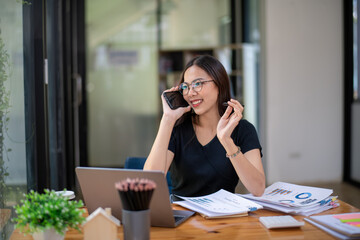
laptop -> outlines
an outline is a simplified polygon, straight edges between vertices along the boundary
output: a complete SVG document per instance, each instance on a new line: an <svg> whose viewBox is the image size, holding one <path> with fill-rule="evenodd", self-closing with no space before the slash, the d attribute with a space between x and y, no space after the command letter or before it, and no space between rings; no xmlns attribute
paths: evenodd
<svg viewBox="0 0 360 240"><path fill-rule="evenodd" d="M129 178L144 178L152 180L156 183L156 188L153 194L150 206L150 210L151 226L164 227L177 227L195 213L191 211L181 210L172 210L169 197L169 191L164 173L160 171L150 171L130 169L104 168L88 167L76 167L76 174L79 181L85 204L90 214L99 207L112 209L112 215L121 220L121 214L122 204L118 192L115 187L116 182Z"/></svg>

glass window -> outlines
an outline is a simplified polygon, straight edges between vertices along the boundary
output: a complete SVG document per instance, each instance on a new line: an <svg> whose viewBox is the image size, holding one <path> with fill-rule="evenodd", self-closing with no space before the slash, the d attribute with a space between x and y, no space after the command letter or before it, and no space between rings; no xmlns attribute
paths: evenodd
<svg viewBox="0 0 360 240"><path fill-rule="evenodd" d="M231 18L229 15L229 1L217 0L161 0L161 49L188 48L202 48L218 46L230 43L230 24Z"/></svg>
<svg viewBox="0 0 360 240"><path fill-rule="evenodd" d="M249 83L247 98L249 102L257 97L257 63L258 49L256 45L249 42L245 61L253 63L242 66L242 48L241 39L237 38L236 43L232 38L232 28L236 28L237 35L241 36L241 9L233 12L237 17L237 24L233 23L231 7L231 1L215 0L136 0L107 0L103 1L87 0L86 5L87 73L88 124L88 143L89 155L88 162L90 166L122 166L127 156L148 156L158 129L159 116L161 112L160 93L165 89L176 84L186 62L196 55L201 54L211 54L219 58L230 75L234 98L247 105L243 98L243 84ZM252 39L258 39L257 28L257 22L251 21L254 25L251 32ZM245 113L257 126L257 113L253 114L246 109ZM246 80L241 73L246 66ZM252 4L249 8L257 11L256 4ZM257 102L254 102L253 111L257 110Z"/></svg>
<svg viewBox="0 0 360 240"><path fill-rule="evenodd" d="M26 173L25 132L24 101L23 66L22 5L19 1L5 1L1 2L0 15L0 92L0 158L0 225L1 239L8 239L13 229L9 220L14 213L12 207L19 202L23 192L26 192Z"/></svg>
<svg viewBox="0 0 360 240"><path fill-rule="evenodd" d="M88 139L89 158L88 162L90 166L123 166L127 156L147 156L154 141L158 123L159 99L157 73L157 25L156 18L157 0L140 0L136 1L130 0L106 0L102 1L94 0L87 0L86 5L87 69L87 89L89 130Z"/></svg>

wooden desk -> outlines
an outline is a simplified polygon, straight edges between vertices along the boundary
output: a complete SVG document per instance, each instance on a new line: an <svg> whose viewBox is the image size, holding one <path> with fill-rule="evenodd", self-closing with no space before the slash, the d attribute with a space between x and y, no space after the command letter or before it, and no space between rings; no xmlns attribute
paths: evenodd
<svg viewBox="0 0 360 240"><path fill-rule="evenodd" d="M301 228L287 229L269 230L262 226L258 219L259 217L263 216L286 215L281 213L264 210L258 210L249 214L249 217L230 218L207 220L197 214L176 228L166 228L152 227L150 235L151 239L216 239L224 240L243 239L276 239L280 240L295 239L336 239L307 222ZM358 212L360 210L344 202L340 201L340 206L338 207L324 212L318 215L343 213L352 212ZM83 235L75 230L69 230L66 235L65 240L75 240L82 239ZM11 240L31 240L32 236L25 236L15 230L10 239ZM122 227L118 228L118 238L122 240L123 236ZM298 220L302 220L305 216L293 216ZM177 206L173 207L177 209L181 208Z"/></svg>

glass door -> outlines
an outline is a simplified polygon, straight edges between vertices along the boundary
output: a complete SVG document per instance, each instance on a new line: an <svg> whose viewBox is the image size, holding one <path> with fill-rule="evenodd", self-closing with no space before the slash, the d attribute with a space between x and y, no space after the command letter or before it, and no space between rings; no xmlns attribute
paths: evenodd
<svg viewBox="0 0 360 240"><path fill-rule="evenodd" d="M23 40L22 4L16 1L2 1L0 11L0 239L8 239L13 231L13 225L10 220L14 215L13 206L19 203L23 193L26 192L27 182L25 145L26 142L25 137L24 84Z"/></svg>

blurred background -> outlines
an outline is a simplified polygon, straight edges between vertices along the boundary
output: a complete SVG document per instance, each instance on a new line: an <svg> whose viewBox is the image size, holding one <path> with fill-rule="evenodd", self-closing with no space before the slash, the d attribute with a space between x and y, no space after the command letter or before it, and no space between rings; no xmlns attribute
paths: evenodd
<svg viewBox="0 0 360 240"><path fill-rule="evenodd" d="M268 185L278 181L332 188L339 198L360 208L360 164L359 37L359 1L323 0L105 0L59 0L55 1L37 0L28 1L0 0L0 104L1 132L0 187L1 239L7 239L12 230L8 220L13 213L11 207L19 202L23 192L33 189L41 191L45 188L60 190L64 188L79 191L74 170L76 166L124 167L125 159L130 156L147 157L157 132L162 109L160 99L161 91L177 84L181 72L187 61L198 54L211 54L222 62L230 77L232 97L246 105L244 117L256 126L263 148L263 161ZM246 191L240 183L237 192Z"/></svg>

